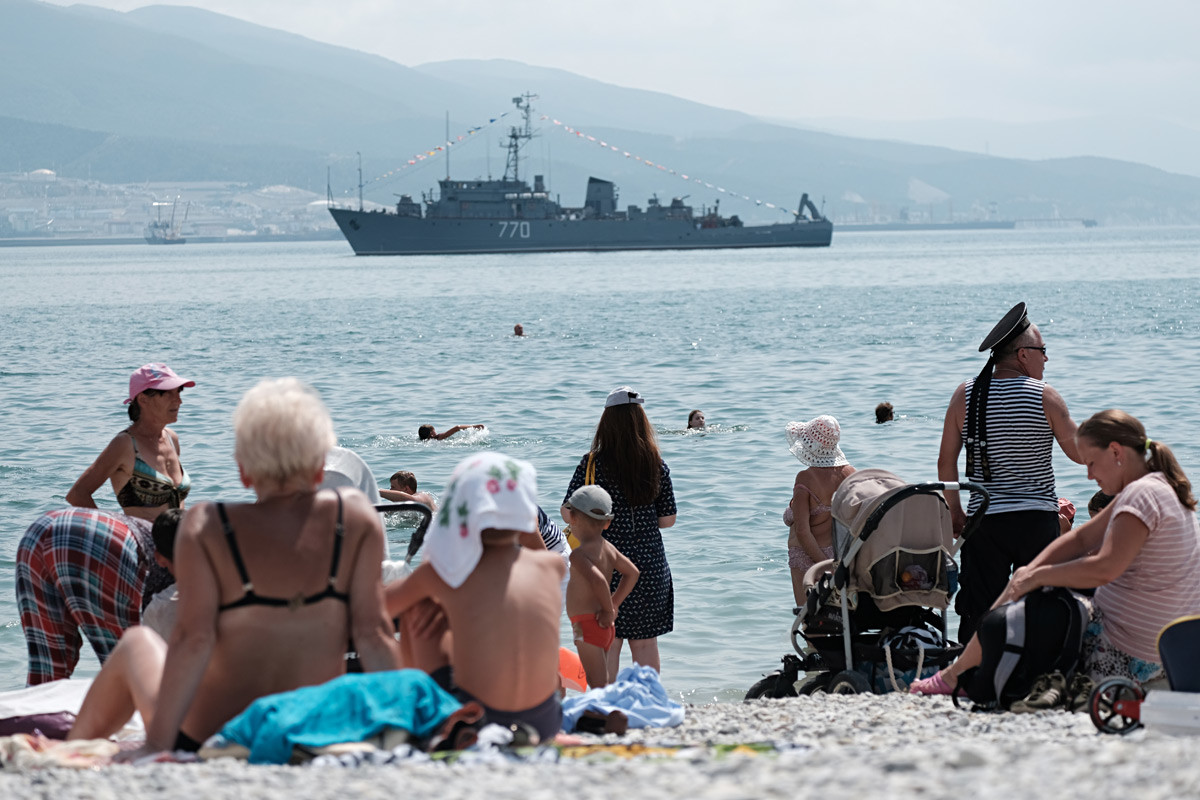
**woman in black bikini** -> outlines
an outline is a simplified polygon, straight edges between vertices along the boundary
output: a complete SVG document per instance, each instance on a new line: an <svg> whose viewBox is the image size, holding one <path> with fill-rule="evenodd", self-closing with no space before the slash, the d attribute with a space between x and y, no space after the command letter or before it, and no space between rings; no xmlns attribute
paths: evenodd
<svg viewBox="0 0 1200 800"><path fill-rule="evenodd" d="M235 453L243 483L258 495L254 504L200 504L187 511L178 534L175 563L180 597L178 619L169 645L146 627L127 630L85 698L70 739L111 736L138 709L147 723L147 744L130 758L170 749L198 749L201 742L258 697L326 681L345 672L344 658L351 636L365 671L398 669L400 655L384 610L381 571L386 546L379 518L365 495L355 489L319 490L326 451L335 443L329 415L315 393L293 378L262 382L244 396L234 416Z"/></svg>

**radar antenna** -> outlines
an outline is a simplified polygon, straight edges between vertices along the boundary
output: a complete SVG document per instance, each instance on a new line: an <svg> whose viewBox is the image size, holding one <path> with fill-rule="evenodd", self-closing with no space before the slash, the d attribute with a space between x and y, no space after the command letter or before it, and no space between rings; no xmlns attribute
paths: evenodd
<svg viewBox="0 0 1200 800"><path fill-rule="evenodd" d="M520 152L523 142L531 140L534 136L532 129L532 110L531 101L539 98L536 94L527 92L513 99L513 103L521 113L524 119L523 127L511 126L509 134L509 142L507 146L507 156L504 179L508 181L510 173L512 181L519 181L519 168Z"/></svg>

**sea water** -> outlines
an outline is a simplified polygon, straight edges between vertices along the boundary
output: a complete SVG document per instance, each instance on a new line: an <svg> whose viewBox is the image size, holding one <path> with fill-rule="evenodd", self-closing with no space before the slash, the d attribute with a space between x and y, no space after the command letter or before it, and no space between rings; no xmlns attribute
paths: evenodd
<svg viewBox="0 0 1200 800"><path fill-rule="evenodd" d="M693 702L737 699L787 651L792 602L782 515L799 463L787 452L785 423L831 413L842 422L842 447L855 466L886 468L910 482L934 480L945 406L955 387L983 366L977 344L1009 307L1024 299L1048 343L1047 379L1062 393L1076 421L1106 407L1124 407L1145 421L1150 437L1171 444L1189 473L1200 463L1196 423L1200 376L1200 229L1077 230L840 234L828 249L800 249L356 258L344 243L6 248L0 251L0 408L0 690L23 686L26 654L14 598L14 555L22 531L43 511L63 507L71 484L127 421L123 404L129 372L147 361L163 361L198 384L185 392L176 429L193 486L189 501L249 500L233 462L230 414L242 392L264 377L295 375L317 387L332 413L340 443L359 452L383 483L395 469L414 470L422 488L440 493L455 463L475 449L499 450L532 462L538 470L541 503L555 517L574 467L587 450L607 391L624 383L642 392L676 488L678 523L663 534L675 585L675 630L660 640L664 683L674 696ZM1095 489L1083 470L1056 451L1057 490L1082 508ZM420 443L415 432L423 422L437 427L484 422L487 431ZM393 520L387 528L393 554L399 555L412 530ZM895 405L896 421L876 426L872 408L884 399ZM685 431L689 410L704 409L709 429ZM94 673L97 662L85 643L80 674ZM100 507L116 508L106 486L95 495Z"/></svg>

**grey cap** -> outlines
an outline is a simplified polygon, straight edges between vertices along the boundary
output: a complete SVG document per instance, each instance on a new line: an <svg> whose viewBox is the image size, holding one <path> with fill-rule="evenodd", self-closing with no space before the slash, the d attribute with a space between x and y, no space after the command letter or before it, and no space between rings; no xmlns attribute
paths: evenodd
<svg viewBox="0 0 1200 800"><path fill-rule="evenodd" d="M626 404L644 404L644 400L639 393L628 386L620 386L610 392L607 397L605 403L605 408Z"/></svg>
<svg viewBox="0 0 1200 800"><path fill-rule="evenodd" d="M590 484L582 486L572 493L567 502L570 507L595 519L608 521L613 519L611 495L599 485Z"/></svg>

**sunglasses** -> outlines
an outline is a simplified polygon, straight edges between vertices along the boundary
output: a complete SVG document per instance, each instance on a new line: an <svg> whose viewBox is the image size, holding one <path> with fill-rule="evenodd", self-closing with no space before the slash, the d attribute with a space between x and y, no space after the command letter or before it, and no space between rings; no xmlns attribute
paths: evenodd
<svg viewBox="0 0 1200 800"><path fill-rule="evenodd" d="M1022 346L1017 349L1030 349L1039 351L1044 357L1047 352L1047 348L1044 344L1043 346Z"/></svg>

